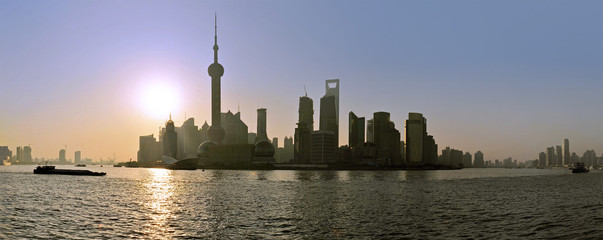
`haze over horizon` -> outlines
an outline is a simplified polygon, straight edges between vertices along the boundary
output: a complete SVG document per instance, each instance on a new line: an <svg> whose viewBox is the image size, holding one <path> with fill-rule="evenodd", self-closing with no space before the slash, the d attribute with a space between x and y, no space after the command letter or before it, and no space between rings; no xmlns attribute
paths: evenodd
<svg viewBox="0 0 603 240"><path fill-rule="evenodd" d="M226 68L222 80L222 112L239 110L251 133L256 129L256 108L266 107L268 138L278 137L281 145L283 137L294 135L299 96L304 96L304 85L314 102L316 129L319 115L319 100L324 94L324 80L340 78L340 145L347 144L348 111L370 119L375 111L388 111L404 139L404 124L409 112L421 112L427 119L427 131L434 136L440 149L450 146L471 153L482 150L487 160L513 158L521 161L534 159L548 146L561 145L564 138L570 139L570 150L580 155L589 148L603 153L603 112L599 111L603 96L603 1L382 1L377 4L367 1L206 1L85 1L1 1L0 6L0 27L4 36L0 49L0 81L4 90L0 97L0 146L18 147L31 144L33 157L57 158L59 149L67 145L68 159L78 150L96 161L116 154L118 161L135 160L139 135L157 134L171 113L177 127L188 117L194 117L197 126L210 121L210 78L206 71L213 58L214 13L218 12L218 37L221 64Z"/></svg>

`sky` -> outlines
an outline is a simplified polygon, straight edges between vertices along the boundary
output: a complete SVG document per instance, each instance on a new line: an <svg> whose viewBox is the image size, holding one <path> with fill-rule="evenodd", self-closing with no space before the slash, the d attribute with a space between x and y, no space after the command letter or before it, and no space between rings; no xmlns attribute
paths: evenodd
<svg viewBox="0 0 603 240"><path fill-rule="evenodd" d="M570 150L580 155L589 148L603 154L603 1L514 0L496 1L352 1L348 0L312 1L30 1L0 1L0 146L8 146L14 152L17 146L31 145L33 157L57 158L59 150L66 146L68 159L76 150L95 161L115 155L118 161L136 160L139 136L157 133L171 115L178 127L188 117L194 117L197 126L210 121L210 79L206 68L213 62L214 14L218 15L219 62L226 68L222 81L222 111L240 112L250 131L256 132L256 108L267 108L267 132L269 138L290 136L294 134L299 97L304 95L304 86L314 102L316 129L318 124L320 98L325 94L325 79L340 79L340 143L347 144L348 112L371 119L374 112L387 111L404 137L404 124L409 112L421 112L427 119L427 132L434 136L440 149L447 146L473 153L481 149L487 161L511 157L520 161L535 159L547 146L562 145L564 137L570 139Z"/></svg>

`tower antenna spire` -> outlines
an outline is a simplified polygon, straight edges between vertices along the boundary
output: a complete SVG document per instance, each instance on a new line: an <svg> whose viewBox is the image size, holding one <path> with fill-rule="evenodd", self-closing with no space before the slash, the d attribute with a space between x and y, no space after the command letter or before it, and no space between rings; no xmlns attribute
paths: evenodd
<svg viewBox="0 0 603 240"><path fill-rule="evenodd" d="M304 83L304 87L305 95L307 98L307 93L306 86Z"/></svg>
<svg viewBox="0 0 603 240"><path fill-rule="evenodd" d="M214 63L218 63L218 50L219 48L217 42L217 11L215 14L215 43L213 47L214 51Z"/></svg>

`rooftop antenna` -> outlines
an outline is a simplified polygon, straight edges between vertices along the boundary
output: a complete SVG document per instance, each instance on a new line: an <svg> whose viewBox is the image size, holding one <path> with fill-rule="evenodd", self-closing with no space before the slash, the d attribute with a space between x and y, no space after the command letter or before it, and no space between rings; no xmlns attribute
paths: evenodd
<svg viewBox="0 0 603 240"><path fill-rule="evenodd" d="M305 95L307 98L307 93L306 86L304 83L304 87Z"/></svg>
<svg viewBox="0 0 603 240"><path fill-rule="evenodd" d="M240 112L240 103L238 103L237 108L237 112Z"/></svg>

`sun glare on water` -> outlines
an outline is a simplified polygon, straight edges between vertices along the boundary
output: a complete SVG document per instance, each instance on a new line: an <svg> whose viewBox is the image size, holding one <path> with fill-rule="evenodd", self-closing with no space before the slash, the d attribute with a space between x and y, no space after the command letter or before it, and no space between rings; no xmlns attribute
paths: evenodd
<svg viewBox="0 0 603 240"><path fill-rule="evenodd" d="M146 114L148 116L155 119L167 119L170 113L174 113L178 110L180 103L180 96L177 87L167 81L151 81L153 82L148 82L141 86L139 94L139 104L141 108Z"/></svg>

